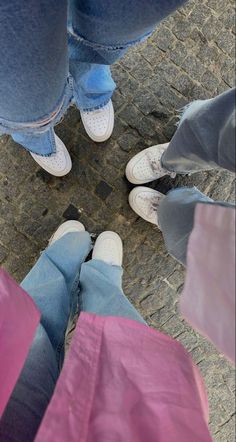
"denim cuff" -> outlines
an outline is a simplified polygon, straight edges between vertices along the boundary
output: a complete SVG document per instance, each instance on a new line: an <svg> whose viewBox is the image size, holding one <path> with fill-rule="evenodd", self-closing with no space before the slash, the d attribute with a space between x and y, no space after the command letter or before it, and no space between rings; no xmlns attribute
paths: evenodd
<svg viewBox="0 0 236 442"><path fill-rule="evenodd" d="M124 55L128 49L136 44L144 41L151 35L153 31L151 31L137 39L133 41L124 44L113 46L115 45L106 45L93 42L86 39L80 35L78 31L69 25L68 30L69 46L71 43L74 47L76 44L79 55L79 61L89 63L101 64L110 65L114 63Z"/></svg>
<svg viewBox="0 0 236 442"><path fill-rule="evenodd" d="M23 146L28 151L41 156L49 156L56 152L56 148L55 135L53 128L49 128L46 132L42 133L31 133L29 134L25 132L17 132L11 134L14 141Z"/></svg>

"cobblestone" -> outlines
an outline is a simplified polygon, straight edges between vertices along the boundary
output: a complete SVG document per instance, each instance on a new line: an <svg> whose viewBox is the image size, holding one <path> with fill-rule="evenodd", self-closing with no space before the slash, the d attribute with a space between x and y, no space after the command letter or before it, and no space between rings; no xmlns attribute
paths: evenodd
<svg viewBox="0 0 236 442"><path fill-rule="evenodd" d="M235 18L233 0L192 0L162 23L148 41L132 50L118 63L113 68L113 74L118 86L113 98L116 118L114 133L108 142L97 145L87 138L76 109L71 108L64 120L55 130L67 146L73 159L73 169L69 176L61 179L51 177L41 170L27 153L6 136L0 138L1 159L0 166L0 263L19 281L26 275L58 224L67 219L80 219L92 233L98 234L104 229L113 229L120 233L124 241L124 289L131 302L138 308L150 325L175 337L189 350L202 373L208 390L210 406L210 428L215 442L234 442L235 385L234 370L209 342L202 338L187 325L179 315L178 302L183 285L185 270L167 254L160 231L137 217L128 206L127 197L132 187L123 176L126 162L137 152L150 145L168 141L174 133L179 109L193 99L209 98L229 88L234 82L234 60ZM165 194L170 188L184 185L193 185L217 200L234 201L235 183L233 175L224 171L212 171L185 177L178 177L173 181L167 176L153 185Z"/></svg>

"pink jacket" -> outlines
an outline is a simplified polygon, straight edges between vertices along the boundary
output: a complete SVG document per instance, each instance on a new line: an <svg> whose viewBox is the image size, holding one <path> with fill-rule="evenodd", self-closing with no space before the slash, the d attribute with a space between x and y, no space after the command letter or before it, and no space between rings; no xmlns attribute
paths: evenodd
<svg viewBox="0 0 236 442"><path fill-rule="evenodd" d="M207 442L211 441L207 426L208 410L206 394L199 374L190 357L178 342L142 324L127 319L110 317L99 317L95 315L82 313L80 316L74 337L53 396L36 437L36 442L109 442L113 441L136 442L190 442ZM1 411L5 405L21 367L38 321L38 313L29 297L1 270L0 298L1 302L1 324L0 343L1 365L0 377L1 393ZM7 374L11 367L15 367L13 374ZM6 327L7 322L13 326Z"/></svg>
<svg viewBox="0 0 236 442"><path fill-rule="evenodd" d="M35 330L39 322L40 315L31 298L0 268L0 417L9 398L22 368L34 336Z"/></svg>

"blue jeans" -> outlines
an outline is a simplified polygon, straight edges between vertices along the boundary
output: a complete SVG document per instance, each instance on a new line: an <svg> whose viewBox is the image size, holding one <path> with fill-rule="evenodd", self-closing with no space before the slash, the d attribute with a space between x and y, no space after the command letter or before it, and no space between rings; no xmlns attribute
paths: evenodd
<svg viewBox="0 0 236 442"><path fill-rule="evenodd" d="M90 235L86 232L81 233L69 233L57 241L44 251L36 264L22 282L22 286L31 296L41 311L41 321L22 372L0 422L0 440L6 442L32 442L54 390L55 385L59 375L64 356L64 344L66 331L70 318L73 318L77 310L90 312L105 316L123 316L144 323L143 319L127 299L122 290L122 268L109 265L102 261L94 260L84 263L84 262L91 249Z"/></svg>
<svg viewBox="0 0 236 442"><path fill-rule="evenodd" d="M0 73L0 133L10 133L15 141L23 145L26 149L41 155L51 155L55 150L55 141L53 127L60 121L69 105L74 102L81 110L93 110L102 106L108 102L116 86L112 79L109 66L121 57L129 47L147 37L161 20L182 4L186 0L145 0L145 6L143 0L122 0L118 2L110 0L13 0L9 2L0 0L0 15L1 19L0 34L0 58L1 62Z"/></svg>

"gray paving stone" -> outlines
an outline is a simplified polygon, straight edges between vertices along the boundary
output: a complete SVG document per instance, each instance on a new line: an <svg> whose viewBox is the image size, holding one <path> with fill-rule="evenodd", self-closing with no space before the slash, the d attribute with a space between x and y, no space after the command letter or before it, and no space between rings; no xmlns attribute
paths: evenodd
<svg viewBox="0 0 236 442"><path fill-rule="evenodd" d="M228 29L230 29L235 35L235 26L236 26L234 14L231 12L231 8L226 8L226 10L221 14L220 19L223 23L225 28Z"/></svg>
<svg viewBox="0 0 236 442"><path fill-rule="evenodd" d="M176 65L181 66L183 61L187 55L188 53L187 48L186 50L185 44L177 40L175 46L170 52L170 60L174 62Z"/></svg>
<svg viewBox="0 0 236 442"><path fill-rule="evenodd" d="M175 41L173 35L170 30L162 26L162 29L159 31L157 31L153 39L153 40L156 44L158 48L165 52L169 49L173 47Z"/></svg>
<svg viewBox="0 0 236 442"><path fill-rule="evenodd" d="M154 44L149 44L145 45L141 51L142 55L142 57L146 59L152 67L153 67L163 60L164 56L164 53Z"/></svg>
<svg viewBox="0 0 236 442"><path fill-rule="evenodd" d="M19 282L26 275L58 225L66 219L80 219L91 233L98 234L104 229L113 229L119 233L124 241L124 277L123 282L125 293L151 326L175 337L190 351L204 378L208 391L210 406L210 428L215 442L234 442L234 411L235 373L231 366L208 341L192 330L179 314L179 298L183 285L185 273L183 267L168 256L161 233L157 228L140 219L130 208L127 201L128 195L133 186L128 183L124 176L125 164L135 153L153 144L169 141L176 129L175 125L180 108L192 100L200 98L209 98L227 89L234 84L234 53L235 25L234 4L233 0L191 0L161 24L153 35L143 44L130 50L124 58L111 68L118 87L113 97L116 119L114 133L109 141L98 145L89 140L81 124L79 111L73 107L68 112L63 122L55 130L68 147L73 159L73 169L69 175L61 179L52 177L43 172L28 154L8 136L0 136L0 262ZM220 200L233 201L235 196L235 178L228 172L213 171L170 180L169 176L150 185L165 193L173 187L184 185L196 186L211 197Z"/></svg>
<svg viewBox="0 0 236 442"><path fill-rule="evenodd" d="M172 29L172 31L177 38L178 39L183 42L190 36L192 29L190 25L189 27L189 23L187 19L182 15L178 13L176 13L175 16L175 18L172 23L173 24Z"/></svg>
<svg viewBox="0 0 236 442"><path fill-rule="evenodd" d="M230 54L232 49L234 48L235 41L235 37L234 34L228 31L224 31L226 32L221 32L218 36L216 40L216 42L219 48L226 53Z"/></svg>
<svg viewBox="0 0 236 442"><path fill-rule="evenodd" d="M204 72L204 67L201 62L197 60L195 56L191 55L189 55L184 61L182 65L183 69L192 77L198 80L200 80L203 72Z"/></svg>
<svg viewBox="0 0 236 442"><path fill-rule="evenodd" d="M172 296L168 293L173 291L164 283L159 283L159 285L157 284L153 293L148 294L146 298L145 299L141 301L141 306L145 311L146 313L151 315L159 310L164 307L167 301L167 297Z"/></svg>
<svg viewBox="0 0 236 442"><path fill-rule="evenodd" d="M201 82L204 84L205 88L211 92L215 95L217 95L217 93L214 94L215 90L216 91L218 84L218 79L210 70L206 70L203 74L201 78Z"/></svg>
<svg viewBox="0 0 236 442"><path fill-rule="evenodd" d="M218 26L218 18L213 15L209 15L207 18L207 20L203 26L202 31L203 34L209 42L210 41L215 40L220 32L220 28ZM227 16L228 18L228 13Z"/></svg>
<svg viewBox="0 0 236 442"><path fill-rule="evenodd" d="M142 82L144 78L150 77L153 73L153 70L150 64L146 60L142 59L142 62L138 64L133 68L131 72L133 77L139 82Z"/></svg>
<svg viewBox="0 0 236 442"><path fill-rule="evenodd" d="M104 181L100 181L100 182L97 186L95 190L95 192L102 200L106 200L109 195L110 195L112 191L112 187Z"/></svg>
<svg viewBox="0 0 236 442"><path fill-rule="evenodd" d="M67 220L78 220L80 215L79 211L78 210L73 204L69 204L69 205L66 209L63 214L63 217Z"/></svg>
<svg viewBox="0 0 236 442"><path fill-rule="evenodd" d="M201 27L207 20L210 14L210 11L208 7L204 4L197 4L193 9L189 15L188 18L190 22L195 24L196 25Z"/></svg>
<svg viewBox="0 0 236 442"><path fill-rule="evenodd" d="M183 285L185 277L185 271L184 273L182 269L180 270L182 271L176 270L168 277L166 281L171 287L177 291L179 288L179 287Z"/></svg>

